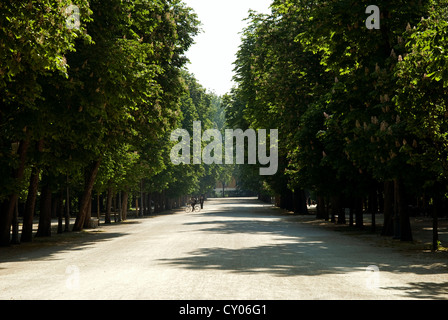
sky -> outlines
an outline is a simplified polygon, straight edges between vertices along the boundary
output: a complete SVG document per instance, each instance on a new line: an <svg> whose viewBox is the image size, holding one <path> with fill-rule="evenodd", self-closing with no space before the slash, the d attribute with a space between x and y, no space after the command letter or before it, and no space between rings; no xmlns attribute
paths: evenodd
<svg viewBox="0 0 448 320"><path fill-rule="evenodd" d="M220 95L229 92L233 85L232 81L234 65L241 37L240 33L247 24L242 20L247 17L249 8L259 13L270 13L269 6L273 0L183 0L186 4L194 10L202 24L201 27L202 31L199 35L195 37L195 42L186 54L190 61L187 66L188 70L192 73L203 87Z"/></svg>

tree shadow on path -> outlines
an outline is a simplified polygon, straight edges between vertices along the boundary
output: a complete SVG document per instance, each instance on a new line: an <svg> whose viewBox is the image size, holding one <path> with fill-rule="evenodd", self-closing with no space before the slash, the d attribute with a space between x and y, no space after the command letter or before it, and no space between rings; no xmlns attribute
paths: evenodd
<svg viewBox="0 0 448 320"><path fill-rule="evenodd" d="M378 248L346 235L307 224L300 224L296 217L257 204L252 210L249 205L238 208L225 205L218 210L197 214L198 221L185 223L189 226L198 226L194 230L209 234L215 237L221 235L228 238L230 245L201 247L189 252L187 256L170 259L161 259L160 262L165 265L192 270L211 270L242 274L263 274L282 277L334 275L364 272L369 265L377 265L381 272L398 273L411 273L417 275L437 274L447 280L448 268L440 264L433 265L425 260L403 255L390 248ZM383 287L384 290L400 290L406 297L427 298L439 298L448 295L447 282L435 283L414 281L403 287ZM249 237L257 235L266 236L270 241L261 242L258 246L252 242L243 243L238 247L232 247L232 235L245 234ZM237 207L239 203L231 202Z"/></svg>
<svg viewBox="0 0 448 320"><path fill-rule="evenodd" d="M51 237L39 238L33 239L33 242L27 243L23 243L19 245L14 245L0 248L0 268L2 263L27 261L50 260L54 259L57 254L61 252L73 251L77 251L85 249L99 242L106 241L126 235L126 233L118 232L108 232L103 230L99 231L90 231L70 232L56 235Z"/></svg>

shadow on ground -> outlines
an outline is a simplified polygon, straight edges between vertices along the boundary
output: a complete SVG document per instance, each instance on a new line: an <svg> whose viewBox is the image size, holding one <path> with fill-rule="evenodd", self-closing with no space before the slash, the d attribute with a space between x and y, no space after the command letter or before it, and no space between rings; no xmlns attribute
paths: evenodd
<svg viewBox="0 0 448 320"><path fill-rule="evenodd" d="M110 224L104 224L104 216L101 217L100 227L96 229L87 229L77 232L64 232L60 234L57 233L57 219L52 219L52 235L49 237L35 237L38 225L37 217L33 227L33 241L31 242L17 244L4 247L0 247L0 267L2 262L8 262L34 260L51 260L53 256L62 251L75 251L84 249L98 242L105 241L127 235L127 233L121 232L114 232L108 231L109 227L124 225L139 224L146 219L153 219L159 216L168 215L184 211L180 209L173 209L161 212L153 213L150 215L135 217L130 214L128 219L123 221L118 222L114 221L114 216L111 217L113 222ZM70 230L73 226L74 217L70 225ZM21 234L21 228L18 233Z"/></svg>
<svg viewBox="0 0 448 320"><path fill-rule="evenodd" d="M57 253L67 251L76 251L85 249L94 244L102 241L106 241L126 235L126 233L116 232L107 232L103 230L96 229L94 230L88 230L77 232L68 232L60 234L57 234L51 237L39 238L34 238L32 242L9 246L0 248L0 265L5 262L10 262L34 260L52 260Z"/></svg>
<svg viewBox="0 0 448 320"><path fill-rule="evenodd" d="M392 287L384 287L381 289L392 290L397 290L401 291L404 298L432 299L448 299L448 281L442 283L426 282L412 282L408 283L408 286Z"/></svg>
<svg viewBox="0 0 448 320"><path fill-rule="evenodd" d="M242 233L249 237L256 234L268 235L275 241L254 246L249 245L238 248L226 247L211 247L199 248L182 257L159 260L163 265L172 266L193 270L215 270L243 274L263 273L281 277L349 274L355 272L364 272L369 265L377 265L381 272L400 273L412 273L416 275L431 275L435 274L447 279L448 271L445 261L440 263L417 256L410 257L390 248L378 248L349 236L323 228L307 224L296 224L299 218L253 200L241 204L235 199L231 199L217 210L210 210L196 214L197 221L185 223L190 226L195 225L203 232L228 235ZM435 283L427 282L410 282L406 287L382 287L383 290L401 290L404 297L425 298L448 298L448 282ZM202 219L206 217L213 217L217 219Z"/></svg>

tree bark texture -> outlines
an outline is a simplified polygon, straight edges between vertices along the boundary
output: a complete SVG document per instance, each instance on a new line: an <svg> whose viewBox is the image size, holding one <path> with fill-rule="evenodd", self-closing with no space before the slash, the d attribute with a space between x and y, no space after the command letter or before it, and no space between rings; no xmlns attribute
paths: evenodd
<svg viewBox="0 0 448 320"><path fill-rule="evenodd" d="M88 228L89 226L89 222L91 218L92 210L92 199L90 198L88 202L88 207L84 221L83 229L84 228Z"/></svg>
<svg viewBox="0 0 448 320"><path fill-rule="evenodd" d="M19 224L18 220L19 210L19 203L17 198L14 211L12 223L12 235L11 244L18 244L20 243L19 238Z"/></svg>
<svg viewBox="0 0 448 320"><path fill-rule="evenodd" d="M25 209L23 217L22 231L21 236L21 242L32 242L33 222L37 195L39 182L39 175L40 171L38 167L34 166L32 169L28 190L28 193L25 205Z"/></svg>
<svg viewBox="0 0 448 320"><path fill-rule="evenodd" d="M432 213L433 223L432 228L433 226L432 239L432 249L433 251L438 250L439 244L438 245L439 240L438 231L438 213L441 208L441 200L437 197L434 202L433 212Z"/></svg>
<svg viewBox="0 0 448 320"><path fill-rule="evenodd" d="M397 235L401 241L411 241L413 240L411 227L410 222L409 213L407 207L406 195L403 182L399 179L394 180L395 188L395 194L396 200L395 198L396 208L397 212L399 221L399 234Z"/></svg>
<svg viewBox="0 0 448 320"><path fill-rule="evenodd" d="M111 224L111 212L113 193L112 188L109 187L107 191L106 209L105 218L105 224Z"/></svg>
<svg viewBox="0 0 448 320"><path fill-rule="evenodd" d="M51 222L52 200L52 192L50 187L48 183L45 183L42 188L40 202L39 223L37 232L35 237L46 237L51 236Z"/></svg>
<svg viewBox="0 0 448 320"><path fill-rule="evenodd" d="M361 197L355 197L354 200L354 204L355 222L355 226L358 228L363 228L364 224L363 223L363 202Z"/></svg>
<svg viewBox="0 0 448 320"><path fill-rule="evenodd" d="M293 197L294 213L297 214L308 214L305 191L303 190L298 190L293 192Z"/></svg>
<svg viewBox="0 0 448 320"><path fill-rule="evenodd" d="M18 197L18 193L14 193L9 196L9 200L5 200L0 207L0 246L6 246L10 244L10 237L11 227L14 211ZM12 171L12 176L15 181L20 181L23 177L25 166L26 154L30 144L29 140L22 140L19 144L18 150L17 152L19 156L19 164L18 168Z"/></svg>
<svg viewBox="0 0 448 320"><path fill-rule="evenodd" d="M67 177L66 196L65 215L65 221L64 228L64 232L68 232L69 231L70 219L70 190L68 184L68 175Z"/></svg>
<svg viewBox="0 0 448 320"><path fill-rule="evenodd" d="M383 203L384 211L383 209L384 217L383 226L382 230L381 235L386 236L393 236L394 232L394 218L393 220L394 214L394 181L384 181L384 195L383 199L384 199Z"/></svg>
<svg viewBox="0 0 448 320"><path fill-rule="evenodd" d="M63 219L64 211L63 190L60 190L60 191L57 198L57 205L56 212L58 220L58 224L57 233L59 234L63 233Z"/></svg>
<svg viewBox="0 0 448 320"><path fill-rule="evenodd" d="M101 160L98 160L93 163L88 169L87 179L83 194L82 193L81 204L80 209L78 213L73 227L73 231L80 231L83 229L84 223L86 219L92 193L94 183L97 175Z"/></svg>
<svg viewBox="0 0 448 320"><path fill-rule="evenodd" d="M326 208L325 199L323 196L319 195L317 195L317 200L316 198L317 203L316 212L316 218L319 219L323 219L328 220L328 211Z"/></svg>
<svg viewBox="0 0 448 320"><path fill-rule="evenodd" d="M127 209L128 205L129 193L126 189L123 193L122 202L121 213L122 211L122 219L123 221L127 220Z"/></svg>

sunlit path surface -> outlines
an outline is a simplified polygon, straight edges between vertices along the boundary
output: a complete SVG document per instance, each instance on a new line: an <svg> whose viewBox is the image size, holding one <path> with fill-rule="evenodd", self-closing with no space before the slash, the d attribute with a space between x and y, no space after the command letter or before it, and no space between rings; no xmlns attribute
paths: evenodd
<svg viewBox="0 0 448 320"><path fill-rule="evenodd" d="M195 213L186 213L182 211L100 227L97 232L90 231L84 235L73 234L60 237L67 240L43 245L35 243L0 249L0 299L411 299L448 299L448 269L445 263L430 262L419 256L405 255L391 248L377 247L349 236L300 222L302 218L285 214L280 210L251 198L226 198L206 201L203 211Z"/></svg>

